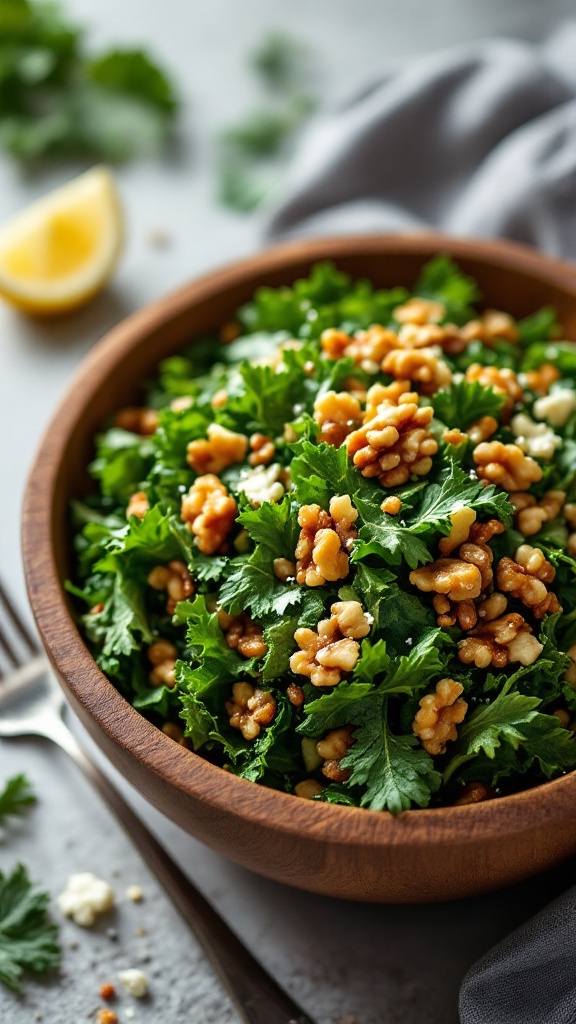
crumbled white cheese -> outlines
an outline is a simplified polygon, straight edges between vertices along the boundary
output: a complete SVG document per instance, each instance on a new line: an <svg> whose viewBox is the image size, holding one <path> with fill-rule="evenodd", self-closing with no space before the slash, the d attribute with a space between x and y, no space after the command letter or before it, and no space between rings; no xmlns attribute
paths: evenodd
<svg viewBox="0 0 576 1024"><path fill-rule="evenodd" d="M576 391L569 388L557 388L546 395L537 399L533 407L533 413L538 420L545 420L553 426L558 427L564 426L571 414L576 408Z"/></svg>
<svg viewBox="0 0 576 1024"><path fill-rule="evenodd" d="M147 995L149 986L149 979L145 972L137 968L132 968L119 972L118 976L120 981L132 997L137 998L142 998Z"/></svg>
<svg viewBox="0 0 576 1024"><path fill-rule="evenodd" d="M128 1008L125 1008L124 1013L125 1017L130 1020L134 1018L135 1014L134 1008L130 1007L126 1007Z"/></svg>
<svg viewBox="0 0 576 1024"><path fill-rule="evenodd" d="M139 885L132 884L127 887L125 891L126 897L134 902L138 902L142 901L144 894L142 889Z"/></svg>
<svg viewBox="0 0 576 1024"><path fill-rule="evenodd" d="M97 916L104 913L113 906L115 899L114 891L108 882L98 878L91 872L72 874L67 881L66 888L58 897L58 905L63 914L71 917L79 925L83 927L91 927L94 923Z"/></svg>
<svg viewBox="0 0 576 1024"><path fill-rule="evenodd" d="M546 460L552 460L556 449L562 444L562 439L551 430L545 423L535 423L527 414L521 413L513 417L510 425L518 446L529 456Z"/></svg>
<svg viewBox="0 0 576 1024"><path fill-rule="evenodd" d="M273 463L266 467L260 466L250 471L238 482L237 489L245 493L252 507L257 507L266 502L279 502L283 498L285 491L281 478L283 471L281 464Z"/></svg>

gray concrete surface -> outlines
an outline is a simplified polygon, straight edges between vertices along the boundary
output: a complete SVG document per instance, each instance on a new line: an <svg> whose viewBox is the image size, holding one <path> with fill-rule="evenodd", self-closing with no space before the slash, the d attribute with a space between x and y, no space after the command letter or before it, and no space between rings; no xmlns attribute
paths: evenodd
<svg viewBox="0 0 576 1024"><path fill-rule="evenodd" d="M204 4L176 0L68 0L71 13L94 27L94 44L117 42L150 44L177 76L185 102L179 152L127 166L117 173L130 224L127 252L111 289L89 307L58 323L40 325L0 307L0 572L22 604L25 600L19 553L20 504L27 468L45 425L76 364L106 329L127 313L200 272L258 247L261 225L259 216L240 218L215 206L211 138L219 127L242 114L256 97L244 57L269 28L281 28L311 40L318 58L318 73L328 105L413 54L499 32L537 39L574 10L571 0L436 0L290 0L213 0ZM361 1024L455 1024L457 991L461 977L475 958L573 878L573 867L502 894L442 907L383 907L346 904L289 890L240 869L196 843L130 792L131 799L174 855L268 967L293 992L320 1024L334 1024L341 1019ZM22 858L37 881L57 895L70 872L90 870L114 883L121 902L92 933L62 921L63 967L60 977L30 985L22 1001L0 990L1 1024L28 1024L41 1018L51 1024L74 1024L94 1018L100 985L126 966L141 966L151 974L151 999L135 1005L134 1024L227 1024L237 1019L196 944L119 829L64 756L38 742L22 741L0 748L0 780L21 769L29 773L41 798L37 808L6 832L0 845L0 868ZM59 167L40 177L24 177L12 163L0 157L0 221L71 173ZM145 902L135 905L121 898L126 885L138 881L145 890ZM151 247L148 235L156 227L168 232L171 244L162 250ZM116 1006L121 1024L134 1001L123 997Z"/></svg>

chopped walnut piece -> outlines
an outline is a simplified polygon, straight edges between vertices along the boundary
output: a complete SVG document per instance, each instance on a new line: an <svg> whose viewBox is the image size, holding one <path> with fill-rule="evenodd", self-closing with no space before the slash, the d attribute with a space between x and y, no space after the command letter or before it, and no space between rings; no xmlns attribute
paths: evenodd
<svg viewBox="0 0 576 1024"><path fill-rule="evenodd" d="M406 323L400 330L398 336L398 342L400 347L404 349L414 349L429 348L433 346L441 346L446 333L444 328L432 324L426 325L419 325Z"/></svg>
<svg viewBox="0 0 576 1024"><path fill-rule="evenodd" d="M523 396L522 388L514 371L508 368L500 368L493 366L485 366L475 363L467 368L465 376L468 381L477 381L484 386L492 388L496 392L505 396L505 402L502 414L503 421L507 422L517 402L521 400Z"/></svg>
<svg viewBox="0 0 576 1024"><path fill-rule="evenodd" d="M446 444L458 445L469 440L468 434L456 428L451 428L443 433L442 439Z"/></svg>
<svg viewBox="0 0 576 1024"><path fill-rule="evenodd" d="M483 598L492 584L493 576L492 565L493 553L488 543L493 536L503 532L504 526L496 518L484 523L477 523L474 511L466 507L452 514L453 527L451 533L439 543L441 551L451 555L457 548L458 558L445 557L413 571L409 576L410 582L425 592L434 591L433 605L439 627L449 627L458 623L461 629L468 631L476 627L478 616L477 598ZM458 584L460 579L465 584L461 588Z"/></svg>
<svg viewBox="0 0 576 1024"><path fill-rule="evenodd" d="M447 628L458 623L461 629L467 631L473 628L477 622L477 611L476 606L473 600L463 600L456 602L447 598L445 595L436 594L433 599L433 606L437 616L437 624L441 627Z"/></svg>
<svg viewBox="0 0 576 1024"><path fill-rule="evenodd" d="M366 477L377 477L383 487L393 487L405 483L412 475L425 476L432 467L432 456L438 451L438 445L428 429L433 413L432 407L419 408L415 402L405 402L396 406L385 402L378 407L378 413L360 428L349 435L346 442L347 450L354 463Z"/></svg>
<svg viewBox="0 0 576 1024"><path fill-rule="evenodd" d="M226 487L215 475L207 474L196 479L190 488L188 494L183 496L181 504L181 518L194 536L199 550L206 554L213 554L221 548L234 524L237 512L237 506L234 498L229 495Z"/></svg>
<svg viewBox="0 0 576 1024"><path fill-rule="evenodd" d="M549 391L551 384L561 378L560 372L554 364L550 363L544 363L537 369L526 372L526 382L528 387L534 392L545 396Z"/></svg>
<svg viewBox="0 0 576 1024"><path fill-rule="evenodd" d="M225 635L226 643L229 648L237 650L246 658L261 658L268 652L268 646L264 640L261 626L251 620L248 614L244 612L233 616L219 608L217 613L220 626Z"/></svg>
<svg viewBox="0 0 576 1024"><path fill-rule="evenodd" d="M514 492L510 494L510 501L516 507L515 524L518 530L525 536L530 536L538 532L545 523L558 517L564 505L566 498L566 492L559 490L546 492L538 503L534 496L525 492Z"/></svg>
<svg viewBox="0 0 576 1024"><path fill-rule="evenodd" d="M486 440L495 433L498 428L498 421L492 416L487 415L482 417L468 428L467 432L467 436L476 444Z"/></svg>
<svg viewBox="0 0 576 1024"><path fill-rule="evenodd" d="M458 558L441 558L433 562L420 567L409 574L409 581L421 591L427 593L433 592L442 595L446 595L449 600L458 602L472 600L480 595L482 588L482 579L480 571L477 566Z"/></svg>
<svg viewBox="0 0 576 1024"><path fill-rule="evenodd" d="M479 340L488 347L492 347L494 342L499 339L511 341L518 341L518 330L515 320L508 314L499 310L489 309L484 312L479 320L470 321L461 329L461 333L468 343L474 340Z"/></svg>
<svg viewBox="0 0 576 1024"><path fill-rule="evenodd" d="M273 440L268 436L261 433L255 433L250 436L249 442L251 451L248 460L251 466L267 465L271 462L275 454L276 449Z"/></svg>
<svg viewBox="0 0 576 1024"><path fill-rule="evenodd" d="M452 377L451 371L446 363L440 359L431 348L422 348L418 349L398 349L390 351L387 356L383 359L381 368L383 373L388 373L399 380L407 380L419 383L424 394L434 394L437 390L450 384Z"/></svg>
<svg viewBox="0 0 576 1024"><path fill-rule="evenodd" d="M290 683L287 688L286 693L291 704L296 707L301 707L304 703L305 697L304 690L298 685L294 683Z"/></svg>
<svg viewBox="0 0 576 1024"><path fill-rule="evenodd" d="M463 507L450 515L451 528L449 534L441 539L439 543L439 548L442 555L447 556L468 539L471 526L476 520L476 512L472 509L468 507Z"/></svg>
<svg viewBox="0 0 576 1024"><path fill-rule="evenodd" d="M508 600L502 593L495 591L478 604L477 611L478 618L486 622L492 621L497 618L503 615L507 608Z"/></svg>
<svg viewBox="0 0 576 1024"><path fill-rule="evenodd" d="M118 1024L118 1019L117 1015L113 1010L109 1009L100 1009L97 1014L97 1024Z"/></svg>
<svg viewBox="0 0 576 1024"><path fill-rule="evenodd" d="M238 682L232 686L232 699L226 701L225 706L231 727L238 729L246 740L253 740L260 734L262 727L270 724L274 719L277 708L276 701L270 692L255 688L247 682Z"/></svg>
<svg viewBox="0 0 576 1024"><path fill-rule="evenodd" d="M294 788L295 795L303 799L311 800L320 795L324 791L324 787L321 783L314 779L306 779L296 784Z"/></svg>
<svg viewBox="0 0 576 1024"><path fill-rule="evenodd" d="M533 612L535 618L541 619L546 615L562 610L555 594L547 590L546 583L551 583L555 577L555 569L539 549L526 545L522 545L516 550L515 560L508 557L501 558L497 567L497 580L499 589L520 601Z"/></svg>
<svg viewBox="0 0 576 1024"><path fill-rule="evenodd" d="M245 436L229 430L216 423L211 423L207 429L207 439L192 440L188 445L186 459L189 466L199 474L217 474L229 466L245 461L248 445L248 440Z"/></svg>
<svg viewBox="0 0 576 1024"><path fill-rule="evenodd" d="M354 742L353 726L345 726L338 729L330 731L325 737L316 744L317 752L324 762L321 769L322 773L332 781L342 782L347 780L350 776L350 771L340 768L340 762Z"/></svg>
<svg viewBox="0 0 576 1024"><path fill-rule="evenodd" d="M470 782L465 785L457 799L453 802L455 806L463 806L470 805L485 801L494 798L496 794L492 788L481 782Z"/></svg>
<svg viewBox="0 0 576 1024"><path fill-rule="evenodd" d="M530 665L537 659L544 647L532 634L531 628L521 615L511 612L489 622L484 622L473 630L469 636L459 642L458 658L465 664L473 664L479 668L486 668L491 665L497 668L503 668L510 663L518 662L524 665Z"/></svg>
<svg viewBox="0 0 576 1024"><path fill-rule="evenodd" d="M158 413L156 410L143 407L127 407L117 413L114 422L116 427L139 435L145 437L151 436L157 430L159 419Z"/></svg>
<svg viewBox="0 0 576 1024"><path fill-rule="evenodd" d="M331 359L352 358L357 365L366 372L374 374L379 371L382 360L387 353L398 346L398 336L392 331L379 325L373 325L366 330L356 332L353 338L342 331L333 329L325 330L321 336L321 345L323 353Z"/></svg>
<svg viewBox="0 0 576 1024"><path fill-rule="evenodd" d="M398 515L402 507L402 501L396 496L389 496L383 500L380 507L382 511L390 515Z"/></svg>
<svg viewBox="0 0 576 1024"><path fill-rule="evenodd" d="M484 330L485 340L492 341L500 339L516 342L519 336L518 328L514 319L507 313L503 311L494 309L488 309L482 315L481 320Z"/></svg>
<svg viewBox="0 0 576 1024"><path fill-rule="evenodd" d="M576 503L568 503L564 505L563 514L564 518L571 528L576 528Z"/></svg>
<svg viewBox="0 0 576 1024"><path fill-rule="evenodd" d="M358 516L357 510L353 507L349 495L332 497L328 513L315 504L301 506L298 515L298 522L301 527L300 536L295 550L297 582L309 586L321 586L327 581L334 581L345 578L349 571L349 560L348 551L357 532L353 524Z"/></svg>
<svg viewBox="0 0 576 1024"><path fill-rule="evenodd" d="M398 322L403 324L407 323L421 325L439 323L444 317L446 313L446 308L442 303L418 297L412 297L404 303L393 310L394 319Z"/></svg>
<svg viewBox="0 0 576 1024"><path fill-rule="evenodd" d="M228 393L226 389L220 388L215 392L210 400L210 405L214 410L218 410L224 408L227 403L228 399Z"/></svg>
<svg viewBox="0 0 576 1024"><path fill-rule="evenodd" d="M300 649L290 657L290 668L294 673L308 676L314 686L335 686L340 680L343 673L352 671L358 660L360 653L358 640L369 634L370 623L358 601L335 602L331 607L331 615L329 619L321 620L318 624L317 633L310 629L300 628L296 630L294 637Z"/></svg>
<svg viewBox="0 0 576 1024"><path fill-rule="evenodd" d="M137 491L130 496L126 511L126 518L130 519L131 516L135 516L142 520L149 510L149 503L146 493L142 491Z"/></svg>
<svg viewBox="0 0 576 1024"><path fill-rule="evenodd" d="M152 686L166 685L171 688L175 686L175 665L178 655L176 647L170 642L163 640L159 640L148 647L147 654L149 660L153 667L149 675L149 680Z"/></svg>
<svg viewBox="0 0 576 1024"><path fill-rule="evenodd" d="M185 737L183 729L178 725L170 721L166 721L162 726L161 732L180 745L189 748L189 740Z"/></svg>
<svg viewBox="0 0 576 1024"><path fill-rule="evenodd" d="M194 591L194 585L186 564L176 560L169 562L166 566L160 565L154 567L148 575L147 582L152 588L161 591L167 591L168 597L166 608L168 614L173 615L177 603L189 597Z"/></svg>
<svg viewBox="0 0 576 1024"><path fill-rule="evenodd" d="M319 441L324 441L336 447L340 446L351 431L357 428L362 421L362 413L359 401L346 391L338 393L332 390L318 396L314 404L314 420L321 427Z"/></svg>
<svg viewBox="0 0 576 1024"><path fill-rule="evenodd" d="M446 677L437 683L435 693L426 695L419 700L420 709L416 714L412 725L413 731L426 751L433 756L445 753L447 741L454 741L457 737L456 725L463 721L468 705L461 697L463 690L462 684Z"/></svg>
<svg viewBox="0 0 576 1024"><path fill-rule="evenodd" d="M409 381L397 380L388 385L374 384L366 391L366 406L363 418L365 424L377 415L382 404L399 405L406 403L418 404L419 397L417 392L411 391L411 385Z"/></svg>
<svg viewBox="0 0 576 1024"><path fill-rule="evenodd" d="M192 407L194 401L192 396L182 395L184 396L178 396L172 399L170 406L171 411L176 412L183 412Z"/></svg>
<svg viewBox="0 0 576 1024"><path fill-rule="evenodd" d="M473 457L476 464L478 477L486 481L497 485L510 492L528 490L532 484L539 481L542 477L542 469L535 460L528 456L516 444L504 444L498 441L480 443L473 452Z"/></svg>
<svg viewBox="0 0 576 1024"><path fill-rule="evenodd" d="M273 570L276 577L282 582L286 582L291 579L295 579L296 575L296 564L288 559L283 557L280 557L273 560Z"/></svg>

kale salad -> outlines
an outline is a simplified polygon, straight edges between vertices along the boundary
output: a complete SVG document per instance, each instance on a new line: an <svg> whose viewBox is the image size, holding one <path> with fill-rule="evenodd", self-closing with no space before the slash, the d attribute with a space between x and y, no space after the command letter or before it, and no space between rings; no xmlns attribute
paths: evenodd
<svg viewBox="0 0 576 1024"><path fill-rule="evenodd" d="M173 739L234 774L303 798L400 813L407 808L475 803L542 783L576 766L576 345L564 339L553 309L545 308L519 321L503 311L478 308L478 287L442 254L426 265L412 289L379 290L323 262L291 287L261 288L214 337L197 338L188 350L163 361L141 407L122 408L95 440L94 493L72 505L77 571L67 588L77 597L83 630L98 664L131 704Z"/></svg>

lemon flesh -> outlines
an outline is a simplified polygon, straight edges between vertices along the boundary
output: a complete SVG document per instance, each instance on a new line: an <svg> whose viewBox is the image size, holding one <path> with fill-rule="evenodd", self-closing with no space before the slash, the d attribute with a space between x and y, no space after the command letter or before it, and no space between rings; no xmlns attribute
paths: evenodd
<svg viewBox="0 0 576 1024"><path fill-rule="evenodd" d="M112 175L106 167L96 167L37 201L0 228L0 296L29 313L39 315L63 313L86 302L106 284L114 270L123 246L123 217L118 195Z"/></svg>

